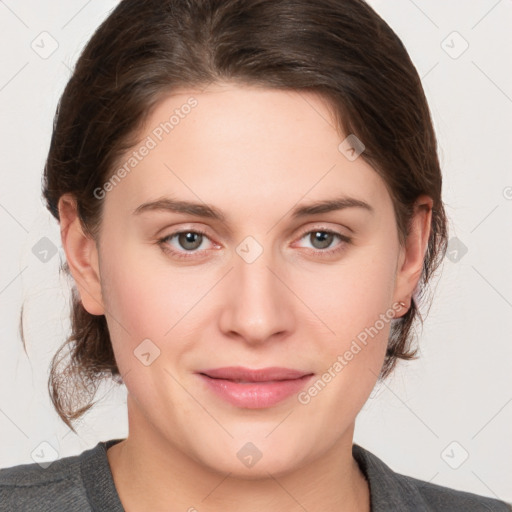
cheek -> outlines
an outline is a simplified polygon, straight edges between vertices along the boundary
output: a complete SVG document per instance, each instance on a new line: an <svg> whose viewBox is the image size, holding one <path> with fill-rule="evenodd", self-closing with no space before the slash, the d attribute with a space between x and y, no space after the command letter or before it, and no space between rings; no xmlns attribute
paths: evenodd
<svg viewBox="0 0 512 512"><path fill-rule="evenodd" d="M122 247L120 239L110 238L109 243L104 249L100 268L103 297L108 325L113 347L120 370L125 371L134 363L133 352L145 339L149 339L160 349L163 345L164 334L172 326L174 315L173 294L161 273L142 263L144 259L134 251L130 251L129 247L117 248Z"/></svg>
<svg viewBox="0 0 512 512"><path fill-rule="evenodd" d="M376 245L370 250L361 250L355 251L339 264L327 267L318 266L314 272L299 272L289 278L294 281L293 288L311 312L312 321L324 323L331 341L333 336L342 342L356 335L365 328L373 325L381 313L385 313L390 308L394 293L395 257L391 248L387 251L384 243L380 250Z"/></svg>
<svg viewBox="0 0 512 512"><path fill-rule="evenodd" d="M112 237L110 247L105 247L105 255L102 259L101 276L104 303L107 311L106 315L116 358L120 367L129 368L133 358L133 351L146 339L151 340L161 352L165 351L171 340L175 359L186 347L190 348L190 335L184 334L193 332L197 317L208 303L204 296L219 277L205 270L200 272L190 267L186 270L171 266L158 247L139 244L131 249L127 247L116 251L115 247L121 247L121 241Z"/></svg>
<svg viewBox="0 0 512 512"><path fill-rule="evenodd" d="M394 312L392 308L394 266L392 258L366 258L360 255L357 262L348 262L330 275L317 277L317 282L323 287L310 296L310 308L315 304L317 316L335 333L315 337L316 344L310 348L317 359L316 371L317 377L298 399L311 413L312 428L322 429L328 423L339 435L357 415L368 398L376 382L384 361L391 324ZM311 283L304 282L304 290L311 289ZM310 331L313 337L316 331L312 324ZM319 326L317 321L316 332Z"/></svg>
<svg viewBox="0 0 512 512"><path fill-rule="evenodd" d="M329 331L317 322L309 327L312 335L320 329L327 334L314 336L316 343L312 348L318 357L317 374L319 378L303 397L303 403L310 403L327 422L322 412L328 410L341 424L349 409L355 415L366 401L374 386L384 361L394 311L392 307L396 259L395 248L383 239L380 244L375 244L366 250L354 251L354 255L346 258L340 265L330 268L328 272L323 269L313 275L301 276L299 292L308 298L307 304Z"/></svg>
<svg viewBox="0 0 512 512"><path fill-rule="evenodd" d="M179 314L180 304L184 294L191 294L190 288L184 287L169 270L160 254L160 249L156 246L138 243L127 243L123 244L123 240L110 237L109 244L105 246L102 257L101 274L102 289L104 293L104 301L109 314L113 317L118 319L129 332L133 331L144 334L146 328L161 336L172 324L175 314Z"/></svg>

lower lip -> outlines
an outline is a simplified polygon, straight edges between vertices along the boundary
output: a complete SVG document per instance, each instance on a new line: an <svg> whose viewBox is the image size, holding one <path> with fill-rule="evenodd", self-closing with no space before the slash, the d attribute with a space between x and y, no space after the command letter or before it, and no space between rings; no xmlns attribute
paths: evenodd
<svg viewBox="0 0 512 512"><path fill-rule="evenodd" d="M232 405L243 408L256 409L266 408L275 405L300 391L314 375L307 375L301 378L278 381L243 383L220 379L215 379L202 374L198 374L202 379L214 393Z"/></svg>

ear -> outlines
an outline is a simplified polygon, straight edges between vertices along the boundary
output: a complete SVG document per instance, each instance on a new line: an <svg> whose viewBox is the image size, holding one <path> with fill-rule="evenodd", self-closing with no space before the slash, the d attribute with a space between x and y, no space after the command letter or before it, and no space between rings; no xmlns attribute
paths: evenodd
<svg viewBox="0 0 512 512"><path fill-rule="evenodd" d="M410 222L410 230L404 245L400 250L395 281L394 303L401 301L405 303L405 307L400 313L394 316L399 317L406 313L410 306L412 296L420 279L423 268L423 264L430 234L433 203L433 199L426 195L421 195L416 201L414 205L414 212Z"/></svg>
<svg viewBox="0 0 512 512"><path fill-rule="evenodd" d="M95 240L84 233L77 210L76 200L72 194L63 194L59 200L58 204L60 223L61 240L69 268L77 286L83 306L91 315L101 315L105 313L101 289L97 247Z"/></svg>

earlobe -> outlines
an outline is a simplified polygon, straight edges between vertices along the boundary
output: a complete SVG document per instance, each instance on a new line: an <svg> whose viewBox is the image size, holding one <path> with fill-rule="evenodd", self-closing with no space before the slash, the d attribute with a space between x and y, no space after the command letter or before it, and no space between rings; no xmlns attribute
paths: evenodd
<svg viewBox="0 0 512 512"><path fill-rule="evenodd" d="M427 250L431 227L433 200L429 196L423 195L416 200L414 213L410 223L410 230L404 245L401 249L396 276L394 302L402 301L407 305L398 317L404 314L410 308L411 298L416 289L422 273L425 255Z"/></svg>
<svg viewBox="0 0 512 512"><path fill-rule="evenodd" d="M101 287L97 247L94 239L84 233L77 210L75 197L70 194L64 194L59 200L58 208L59 212L61 239L70 271L74 279L81 298L82 303L87 312L93 315L104 315L104 308Z"/></svg>

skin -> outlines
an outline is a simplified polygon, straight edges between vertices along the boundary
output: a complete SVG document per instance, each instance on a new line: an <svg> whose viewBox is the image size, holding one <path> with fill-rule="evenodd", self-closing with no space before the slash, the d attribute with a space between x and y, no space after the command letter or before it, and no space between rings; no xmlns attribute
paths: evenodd
<svg viewBox="0 0 512 512"><path fill-rule="evenodd" d="M129 437L107 451L117 491L126 510L238 510L370 511L368 484L351 454L355 418L369 396L382 366L390 327L389 323L306 405L293 396L272 407L253 410L235 407L213 394L195 373L200 369L240 365L252 368L283 366L322 375L350 346L353 339L400 300L406 304L395 311L396 318L406 313L420 275L430 230L432 199L421 195L406 244L400 247L392 202L382 179L361 156L352 162L337 148L342 141L324 101L313 93L273 90L220 82L204 90L178 90L160 102L141 132L141 140L192 96L199 102L149 154L104 197L104 212L98 244L83 234L72 196L64 195L59 202L63 248L86 310L92 314L106 316L118 366L128 390ZM206 203L224 212L224 222L170 211L153 211L138 215L131 214L140 204L164 197ZM374 211L353 207L292 220L292 208L343 195L364 200ZM188 252L177 236L159 245L158 240L179 231L206 230L201 247ZM257 240L264 252L249 264L235 250L248 235ZM148 337L161 353L149 366L143 365L133 352ZM257 446L263 457L249 469L235 455L248 441ZM324 249L313 235L324 228L352 238L348 243L334 236ZM182 260L162 250L164 245L193 257Z"/></svg>

